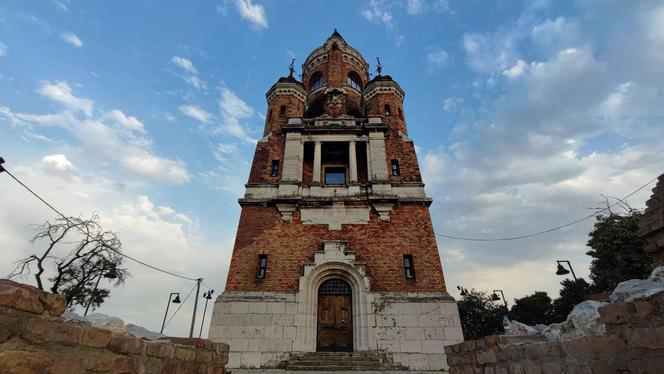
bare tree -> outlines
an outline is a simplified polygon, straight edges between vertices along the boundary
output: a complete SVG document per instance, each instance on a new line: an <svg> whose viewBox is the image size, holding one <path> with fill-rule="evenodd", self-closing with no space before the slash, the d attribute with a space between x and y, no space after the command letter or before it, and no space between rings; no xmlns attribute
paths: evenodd
<svg viewBox="0 0 664 374"><path fill-rule="evenodd" d="M64 295L70 306L76 304L86 306L90 304L94 307L99 306L110 293L110 290L96 287L102 276L113 280L115 286L121 285L129 274L126 269L120 267L123 261L121 250L121 243L116 233L102 230L97 214L88 219L83 219L79 217L57 218L54 223L49 222L35 226L36 233L31 240L32 244L45 242L46 248L41 254L33 254L16 262L16 267L9 277L26 276L31 273L31 269L37 267L34 275L38 288L44 290L44 278L47 272L53 274L50 278L50 292Z"/></svg>

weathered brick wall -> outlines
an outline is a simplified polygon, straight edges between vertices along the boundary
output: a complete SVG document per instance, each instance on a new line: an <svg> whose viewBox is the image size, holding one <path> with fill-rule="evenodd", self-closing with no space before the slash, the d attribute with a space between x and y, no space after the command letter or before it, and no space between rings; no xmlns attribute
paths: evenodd
<svg viewBox="0 0 664 374"><path fill-rule="evenodd" d="M130 335L113 332L84 323L62 320L60 316L67 306L63 297L40 291L34 287L0 279L0 374L25 373L75 374L82 373L192 373L225 374L224 366L227 361L228 345L200 339L167 338L171 341L145 341Z"/></svg>
<svg viewBox="0 0 664 374"><path fill-rule="evenodd" d="M659 176L658 183L652 191L653 193L650 199L646 202L646 209L640 223L639 234L644 240L644 248L645 252L651 254L654 258L655 265L664 265L664 174Z"/></svg>
<svg viewBox="0 0 664 374"><path fill-rule="evenodd" d="M633 373L653 374L664 372L664 291L647 298L630 302L610 304L599 309L602 322L607 325L607 334L603 336L587 336L561 341L542 341L522 340L501 336L492 336L445 347L451 374L462 373L584 373L592 374Z"/></svg>
<svg viewBox="0 0 664 374"><path fill-rule="evenodd" d="M377 214L372 211L369 224L343 225L341 230L329 230L327 225L302 224L298 210L293 216L292 222L284 222L275 207L245 206L242 211L225 291L273 291L296 292L304 263L312 261L314 252L321 251L323 240L346 240L350 250L357 252L357 261L366 262L367 275L371 280L371 291L446 291L439 256L427 205L404 204L395 206L389 222L379 220ZM404 278L403 254L413 254L416 276L415 281ZM268 265L265 279L256 279L258 254L268 254Z"/></svg>

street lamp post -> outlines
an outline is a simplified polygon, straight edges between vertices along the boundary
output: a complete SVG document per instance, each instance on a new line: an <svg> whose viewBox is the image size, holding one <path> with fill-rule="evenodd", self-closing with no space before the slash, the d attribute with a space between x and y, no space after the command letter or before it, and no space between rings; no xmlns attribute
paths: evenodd
<svg viewBox="0 0 664 374"><path fill-rule="evenodd" d="M491 297L493 301L498 301L501 299L497 294L496 292L500 292L503 301L506 309L507 311L508 307L504 294L503 290L493 290Z"/></svg>
<svg viewBox="0 0 664 374"><path fill-rule="evenodd" d="M557 260L557 268L556 275L565 275L571 272L572 275L574 279L575 283L579 281L575 275L575 274L571 264L570 261L566 260ZM563 263L567 263L569 270L566 269L562 264Z"/></svg>
<svg viewBox="0 0 664 374"><path fill-rule="evenodd" d="M177 293L173 292L169 294L166 311L164 317L161 328L160 333L163 333L169 308L171 302L174 303L178 304L182 301L180 301L179 293ZM171 299L173 295L177 295L176 296L172 301Z"/></svg>
<svg viewBox="0 0 664 374"><path fill-rule="evenodd" d="M206 300L204 309L204 313L202 318L201 325L199 333L199 338L201 338L206 312L207 307L208 303L209 300L212 299L212 296L211 296L214 292L214 290L209 290L209 291L203 294L203 296Z"/></svg>
<svg viewBox="0 0 664 374"><path fill-rule="evenodd" d="M119 276L118 275L114 266L112 266L110 270L111 271L109 271L105 273L105 269L102 269L97 280L94 288L86 307L84 314L84 316L86 316L88 312L93 300L99 284L102 277L109 279L115 279Z"/></svg>

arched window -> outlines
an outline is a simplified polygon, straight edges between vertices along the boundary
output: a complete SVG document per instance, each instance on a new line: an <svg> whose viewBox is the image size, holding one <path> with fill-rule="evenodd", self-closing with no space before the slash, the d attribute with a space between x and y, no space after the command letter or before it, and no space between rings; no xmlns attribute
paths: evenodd
<svg viewBox="0 0 664 374"><path fill-rule="evenodd" d="M401 108L398 108L398 115L400 120L403 120L403 114Z"/></svg>
<svg viewBox="0 0 664 374"><path fill-rule="evenodd" d="M387 104L385 104L384 107L384 115L386 116L390 116L391 114L391 109L389 105Z"/></svg>
<svg viewBox="0 0 664 374"><path fill-rule="evenodd" d="M282 105L280 108L280 117L284 117L286 113L286 107Z"/></svg>
<svg viewBox="0 0 664 374"><path fill-rule="evenodd" d="M347 76L347 85L359 91L361 91L361 80L359 76L354 72L350 72Z"/></svg>
<svg viewBox="0 0 664 374"><path fill-rule="evenodd" d="M313 91L325 85L325 79L322 73L316 71L310 80L311 84L310 87L310 91Z"/></svg>

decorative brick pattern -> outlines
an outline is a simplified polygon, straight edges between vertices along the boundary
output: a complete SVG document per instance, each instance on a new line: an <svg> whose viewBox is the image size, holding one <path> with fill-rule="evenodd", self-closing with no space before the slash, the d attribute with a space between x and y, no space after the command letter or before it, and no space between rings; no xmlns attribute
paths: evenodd
<svg viewBox="0 0 664 374"><path fill-rule="evenodd" d="M79 322L65 321L59 317L67 304L62 296L50 294L33 287L6 280L0 280L0 373L51 373L56 374L111 373L200 373L223 374L228 360L228 345L200 339L167 338L163 341L147 342L131 335L115 333Z"/></svg>
<svg viewBox="0 0 664 374"><path fill-rule="evenodd" d="M586 336L560 341L548 341L525 338L498 336L492 336L445 347L450 374L465 373L577 373L600 374L625 373L660 373L664 365L664 291L645 299L641 299L631 302L606 305L599 309L601 321L607 325L607 336Z"/></svg>

